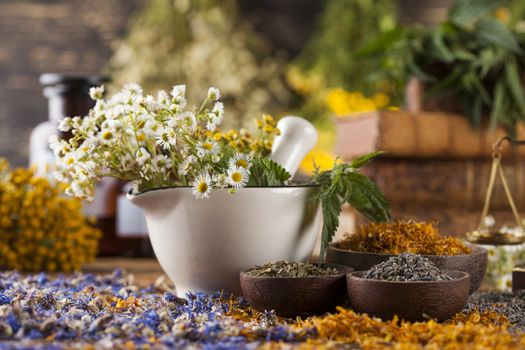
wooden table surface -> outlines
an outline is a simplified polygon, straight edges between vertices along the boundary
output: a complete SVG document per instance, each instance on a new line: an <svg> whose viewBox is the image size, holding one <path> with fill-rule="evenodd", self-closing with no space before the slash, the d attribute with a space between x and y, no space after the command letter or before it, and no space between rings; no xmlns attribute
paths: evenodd
<svg viewBox="0 0 525 350"><path fill-rule="evenodd" d="M84 265L82 271L85 272L100 274L112 273L117 268L122 270L135 276L135 283L139 286L144 287L154 282L158 278L165 275L156 259L144 258L129 258L114 257L110 258L99 258L93 263Z"/></svg>

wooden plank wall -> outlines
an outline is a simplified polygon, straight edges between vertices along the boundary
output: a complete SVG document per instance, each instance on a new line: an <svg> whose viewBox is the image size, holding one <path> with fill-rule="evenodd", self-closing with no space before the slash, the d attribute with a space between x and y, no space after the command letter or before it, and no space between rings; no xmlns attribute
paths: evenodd
<svg viewBox="0 0 525 350"><path fill-rule="evenodd" d="M7 157L14 165L26 165L29 136L33 127L47 119L47 107L46 100L42 95L42 89L38 82L38 77L42 72L81 73L96 74L100 72L111 55L111 47L115 40L124 36L128 18L147 0L60 0L0 0L0 156Z"/></svg>

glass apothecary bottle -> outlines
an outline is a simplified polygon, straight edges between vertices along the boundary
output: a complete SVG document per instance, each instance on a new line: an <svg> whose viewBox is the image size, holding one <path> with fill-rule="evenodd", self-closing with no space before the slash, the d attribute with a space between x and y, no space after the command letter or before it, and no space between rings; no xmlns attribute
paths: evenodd
<svg viewBox="0 0 525 350"><path fill-rule="evenodd" d="M98 76L89 76L54 74L47 73L40 76L40 82L44 87L43 92L48 101L48 120L38 125L33 131L30 137L29 158L30 165L35 167L38 175L53 179L53 173L56 166L53 152L49 149L49 139L53 134L66 139L72 135L58 130L58 125L63 117L86 116L95 103L89 96L89 88L103 84L106 79ZM96 186L93 202L85 202L84 207L85 214L96 218L96 225L103 233L103 237L100 242L99 255L104 256L126 256L137 257L152 256L152 252L147 235L147 231L141 229L140 234L131 236L119 234L117 227L117 200L121 195L125 184L113 178L103 178ZM118 210L121 216L128 217L129 207L121 205ZM142 215L135 212L130 215Z"/></svg>

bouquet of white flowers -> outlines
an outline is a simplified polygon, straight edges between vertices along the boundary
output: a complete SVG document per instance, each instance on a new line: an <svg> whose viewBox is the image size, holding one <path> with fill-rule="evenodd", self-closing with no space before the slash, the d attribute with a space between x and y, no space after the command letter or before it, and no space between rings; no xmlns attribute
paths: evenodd
<svg viewBox="0 0 525 350"><path fill-rule="evenodd" d="M255 158L267 156L271 150L273 139L279 132L272 116L265 115L257 121L258 134L253 136L244 129L222 132L218 129L224 118L224 105L219 101L221 94L217 88L210 87L206 98L198 109L188 108L185 96L186 88L183 84L174 86L170 94L160 90L156 97L150 95L144 96L141 87L135 84L128 84L108 101L103 99L104 87L92 88L89 95L97 102L87 117L64 118L58 128L73 135L69 142L56 137L51 140L51 146L58 160L60 169L57 173L57 179L68 184L67 193L82 198L91 198L94 184L102 177L111 176L126 180L133 181L135 191L171 186L192 186L196 198L207 198L213 188L242 188L248 184L250 171Z"/></svg>

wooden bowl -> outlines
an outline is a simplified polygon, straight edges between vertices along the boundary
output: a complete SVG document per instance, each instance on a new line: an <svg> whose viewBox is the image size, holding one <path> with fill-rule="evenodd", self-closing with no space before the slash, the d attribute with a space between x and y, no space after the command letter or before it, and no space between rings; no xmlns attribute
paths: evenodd
<svg viewBox="0 0 525 350"><path fill-rule="evenodd" d="M525 266L521 265L519 265L514 268L512 272L512 292L517 292L517 291L525 289Z"/></svg>
<svg viewBox="0 0 525 350"><path fill-rule="evenodd" d="M471 254L443 256L437 255L423 255L435 264L440 270L460 271L467 272L470 276L470 295L479 289L485 274L488 257L488 252L486 249L476 245L469 245L472 249ZM341 264L351 267L356 271L365 271L378 264L387 260L396 255L388 254L371 253L346 250L337 248L332 245L328 248L326 259L327 263Z"/></svg>
<svg viewBox="0 0 525 350"><path fill-rule="evenodd" d="M306 316L316 314L320 314L334 310L336 306L341 305L344 301L346 294L346 274L354 270L346 266L334 264L323 264L322 267L328 267L337 269L340 273L334 275L322 276L294 277L277 277L251 276L244 271L240 273L240 281L241 287L244 297L251 306L257 310L261 311L268 310L275 310L276 314L280 316L287 317Z"/></svg>
<svg viewBox="0 0 525 350"><path fill-rule="evenodd" d="M351 306L353 310L387 320L396 315L408 321L422 321L430 318L444 321L462 311L466 304L469 296L470 279L469 274L461 271L445 271L455 279L444 281L385 281L362 278L364 271L347 274L347 288Z"/></svg>

